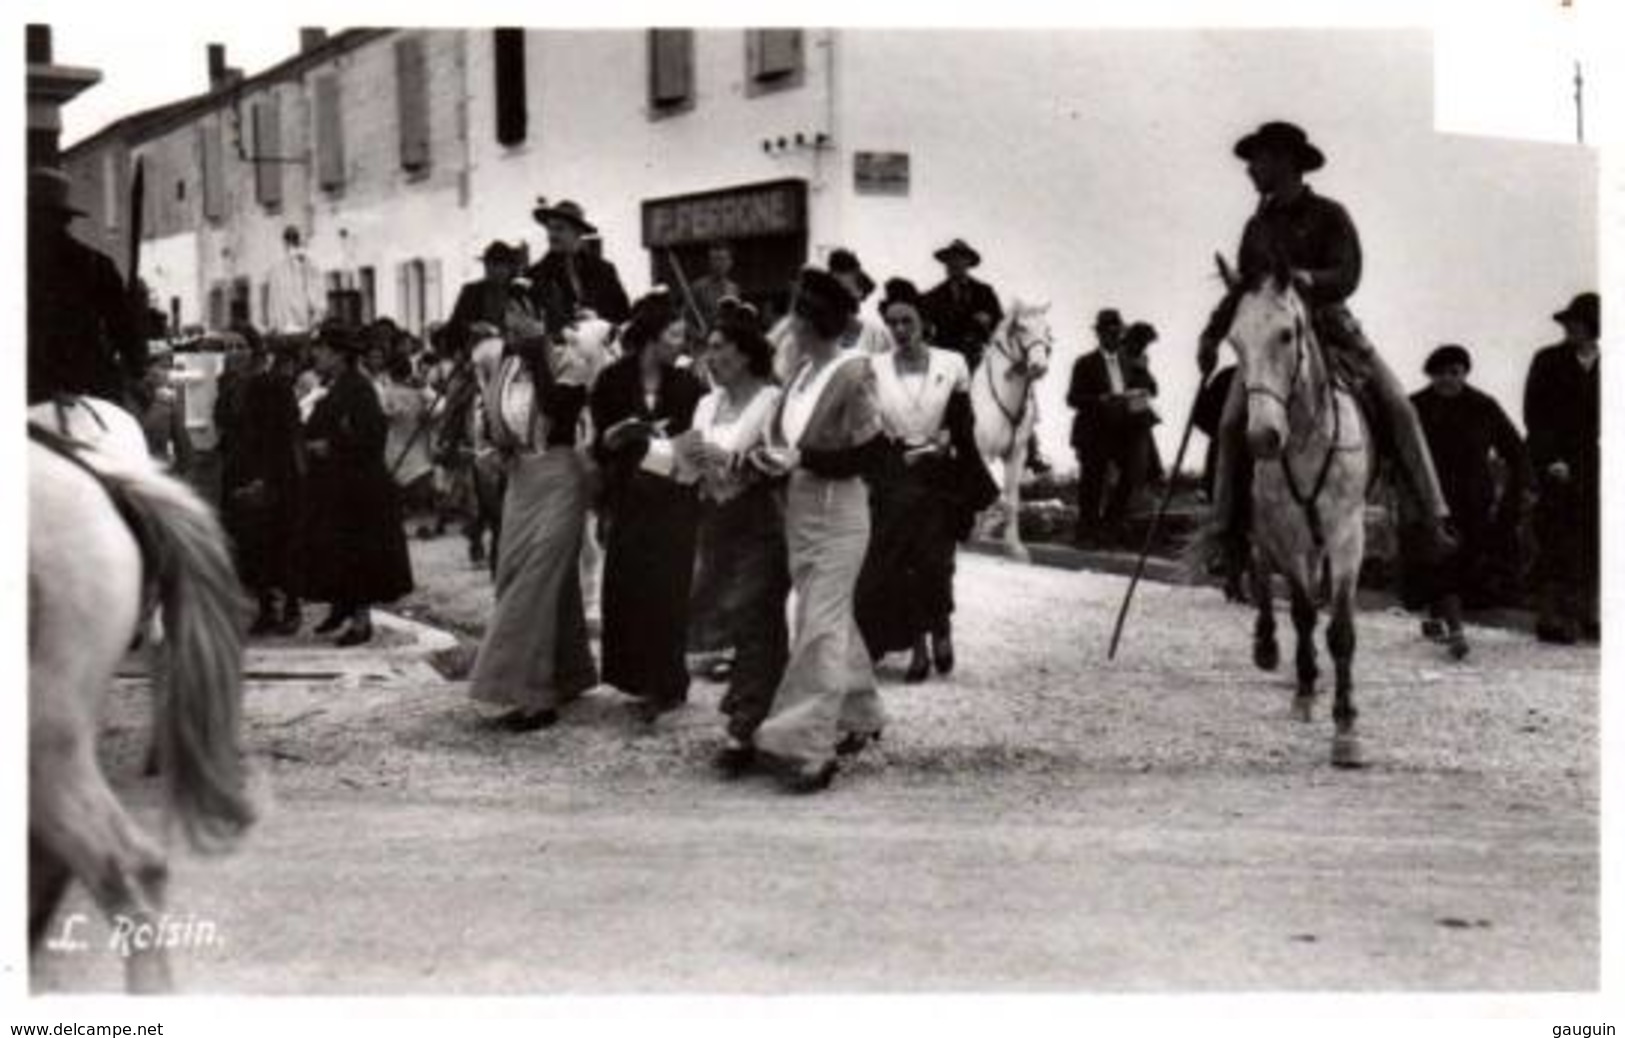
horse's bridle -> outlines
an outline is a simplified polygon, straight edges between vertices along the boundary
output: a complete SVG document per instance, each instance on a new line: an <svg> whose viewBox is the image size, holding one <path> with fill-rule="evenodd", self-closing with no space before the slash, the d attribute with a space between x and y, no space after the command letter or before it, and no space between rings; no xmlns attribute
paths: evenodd
<svg viewBox="0 0 1625 1038"><path fill-rule="evenodd" d="M1018 332L1025 327L1018 320L1013 320L1006 338L1014 345L1019 347L1019 354L1012 353L1006 346L1005 340L995 336L992 341L993 349L1009 363L1011 374L1022 374L1031 367L1029 359L1034 349L1041 344L1047 352L1053 349L1053 338L1018 338ZM987 371L987 379L994 403L1011 426L1013 432L1017 431L1024 419L1031 393L1031 381L1021 394L1019 406L1013 411L1006 406L998 391L994 378L991 365L983 364L983 368Z"/></svg>
<svg viewBox="0 0 1625 1038"><path fill-rule="evenodd" d="M1243 384L1249 400L1254 396L1261 396L1276 402L1290 416L1292 399L1303 378L1308 359L1309 346L1306 323L1302 311L1294 307L1292 339L1295 350L1294 366L1284 395L1272 387L1250 379ZM1311 428L1319 427L1331 390L1330 373L1320 399L1316 400L1311 415Z"/></svg>

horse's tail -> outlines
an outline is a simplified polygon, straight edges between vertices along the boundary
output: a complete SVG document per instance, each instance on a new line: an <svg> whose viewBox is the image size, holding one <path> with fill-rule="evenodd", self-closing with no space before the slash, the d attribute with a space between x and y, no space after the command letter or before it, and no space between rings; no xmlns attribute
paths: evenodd
<svg viewBox="0 0 1625 1038"><path fill-rule="evenodd" d="M227 850L256 818L248 795L240 736L243 640L240 610L242 592L220 526L205 505L184 485L157 472L102 471L103 480L141 545L152 584L156 585L165 631L164 685L155 704L155 733L160 767L167 779L169 803L192 846L205 850Z"/></svg>

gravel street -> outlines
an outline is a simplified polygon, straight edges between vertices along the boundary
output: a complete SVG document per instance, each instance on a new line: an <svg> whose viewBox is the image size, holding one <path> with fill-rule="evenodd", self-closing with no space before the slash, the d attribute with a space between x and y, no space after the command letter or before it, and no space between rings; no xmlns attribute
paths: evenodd
<svg viewBox="0 0 1625 1038"><path fill-rule="evenodd" d="M406 623L360 655L304 644L267 644L251 653L247 714L266 817L237 854L213 859L175 851L171 914L212 922L219 940L175 953L177 978L187 992L292 994L967 991L1584 990L1599 984L1597 649L1546 647L1515 631L1475 628L1470 659L1454 665L1402 615L1362 613L1356 674L1368 768L1350 773L1329 767L1329 695L1308 727L1289 719L1290 676L1258 674L1250 665L1250 615L1208 588L1142 585L1119 660L1108 665L1104 649L1125 578L1025 566L969 553L960 557L959 670L951 680L904 687L897 658L883 672L892 723L881 746L842 772L825 796L788 798L767 781L718 782L707 764L721 738L715 685L697 681L690 705L648 730L620 694L600 688L551 730L519 737L484 731L462 684L445 680L425 660L442 643ZM488 607L489 587L452 538L412 545L421 591L401 609L469 634ZM106 754L149 820L155 790L134 778L147 731L145 684L129 679L113 694ZM39 991L112 991L121 985L116 957L98 950L38 955L33 980ZM84 927L94 943L108 931L99 920ZM89 910L77 891L65 911Z"/></svg>

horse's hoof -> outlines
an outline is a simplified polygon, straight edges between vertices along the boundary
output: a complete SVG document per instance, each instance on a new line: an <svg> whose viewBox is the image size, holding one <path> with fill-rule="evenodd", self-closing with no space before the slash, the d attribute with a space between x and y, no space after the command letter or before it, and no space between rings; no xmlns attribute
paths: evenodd
<svg viewBox="0 0 1625 1038"><path fill-rule="evenodd" d="M1280 664L1280 656L1278 644L1272 640L1268 641L1255 641L1253 658L1256 666L1261 670L1268 672L1274 672Z"/></svg>
<svg viewBox="0 0 1625 1038"><path fill-rule="evenodd" d="M1356 735L1339 733L1334 735L1332 743L1331 762L1333 766L1342 769L1357 769L1365 767L1359 739Z"/></svg>
<svg viewBox="0 0 1625 1038"><path fill-rule="evenodd" d="M1470 646L1464 635L1457 634L1452 636L1448 643L1448 650L1450 658L1455 661L1461 661L1469 655Z"/></svg>
<svg viewBox="0 0 1625 1038"><path fill-rule="evenodd" d="M1310 723L1313 719L1313 710L1314 696L1298 694L1294 697L1291 709L1291 715L1294 720L1304 723Z"/></svg>

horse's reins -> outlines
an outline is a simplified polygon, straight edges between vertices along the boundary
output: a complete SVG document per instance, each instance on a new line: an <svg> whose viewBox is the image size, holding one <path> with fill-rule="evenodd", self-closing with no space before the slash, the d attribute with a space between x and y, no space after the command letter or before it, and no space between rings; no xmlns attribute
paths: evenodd
<svg viewBox="0 0 1625 1038"><path fill-rule="evenodd" d="M1294 338L1296 354L1293 372L1285 397L1267 385L1251 382L1244 384L1247 396L1260 395L1279 403L1288 416L1288 436L1281 453L1279 461L1289 493L1304 514L1316 550L1325 548L1324 528L1318 511L1318 501L1327 484L1334 459L1340 448L1342 408L1336 405L1333 379L1322 350L1319 357L1324 380L1322 391L1311 413L1308 427L1312 432L1322 425L1326 408L1330 406L1332 414L1332 428L1329 442L1312 487L1307 495L1302 491L1290 463L1292 401L1307 365L1309 347L1307 330L1301 314L1294 314Z"/></svg>
<svg viewBox="0 0 1625 1038"><path fill-rule="evenodd" d="M981 365L986 372L991 395L995 404L1011 426L1013 435L1019 428L1024 419L1031 395L1031 383L1026 384L1021 394L1018 408L1013 412L1003 401L994 378L991 365ZM1026 367L1032 346L1025 345L1020 356L1015 356L1006 350L1003 340L995 337L993 341L993 349L1003 357L1015 371L1020 371ZM1012 324L1010 338L1015 338L1019 324Z"/></svg>

